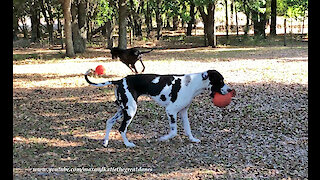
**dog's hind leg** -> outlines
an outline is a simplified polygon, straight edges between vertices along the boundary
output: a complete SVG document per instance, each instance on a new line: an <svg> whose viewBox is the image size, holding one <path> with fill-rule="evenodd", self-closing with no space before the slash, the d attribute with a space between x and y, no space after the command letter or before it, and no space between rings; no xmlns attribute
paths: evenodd
<svg viewBox="0 0 320 180"><path fill-rule="evenodd" d="M138 73L138 72L135 66L135 64L131 64L131 69L132 67L137 75Z"/></svg>
<svg viewBox="0 0 320 180"><path fill-rule="evenodd" d="M177 134L177 113L175 112L169 111L168 109L166 110L170 126L170 129L168 134L161 137L160 138L159 140L161 141L165 141L176 136Z"/></svg>
<svg viewBox="0 0 320 180"><path fill-rule="evenodd" d="M112 128L112 127L116 121L122 117L123 117L122 111L123 110L119 108L119 109L115 115L111 118L107 120L106 125L106 134L105 136L103 145L106 147L107 147L109 139L109 134Z"/></svg>
<svg viewBox="0 0 320 180"><path fill-rule="evenodd" d="M133 70L135 69L133 69L131 64L126 64L129 69L134 73L138 73Z"/></svg>
<svg viewBox="0 0 320 180"><path fill-rule="evenodd" d="M187 108L182 109L179 113L180 116L183 122L183 125L185 133L189 138L190 141L193 142L198 142L196 143L200 142L200 140L196 138L194 138L191 132L190 124L188 118L187 109L188 111L189 106L185 107Z"/></svg>
<svg viewBox="0 0 320 180"><path fill-rule="evenodd" d="M134 143L130 142L129 141L126 136L127 129L133 118L136 112L137 108L136 103L134 106L130 106L126 109L124 109L122 110L123 116L124 117L121 125L119 129L120 132L123 139L124 143L127 147L134 147L135 145Z"/></svg>

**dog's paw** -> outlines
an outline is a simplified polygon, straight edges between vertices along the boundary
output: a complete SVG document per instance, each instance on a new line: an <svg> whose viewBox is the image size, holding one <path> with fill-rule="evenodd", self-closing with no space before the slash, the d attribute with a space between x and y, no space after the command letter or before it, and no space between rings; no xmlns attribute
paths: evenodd
<svg viewBox="0 0 320 180"><path fill-rule="evenodd" d="M105 147L109 146L108 145L108 140L104 140L103 145Z"/></svg>
<svg viewBox="0 0 320 180"><path fill-rule="evenodd" d="M190 138L190 141L196 143L200 143L202 141L196 138Z"/></svg>
<svg viewBox="0 0 320 180"><path fill-rule="evenodd" d="M133 143L129 142L125 144L127 148L128 147L133 147L137 146Z"/></svg>

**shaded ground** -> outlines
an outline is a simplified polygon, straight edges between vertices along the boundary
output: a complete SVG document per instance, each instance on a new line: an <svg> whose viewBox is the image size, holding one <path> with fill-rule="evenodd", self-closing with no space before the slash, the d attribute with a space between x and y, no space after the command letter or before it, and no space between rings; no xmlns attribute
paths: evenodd
<svg viewBox="0 0 320 180"><path fill-rule="evenodd" d="M109 52L103 52L104 56L81 57L63 60L41 59L18 60L14 62L13 73L13 158L14 177L18 179L43 178L97 178L120 179L130 178L145 179L181 178L208 179L215 177L224 179L255 178L296 178L301 179L308 178L308 128L308 91L307 46L279 47L221 48L214 49L202 48L168 50L157 50L145 56L146 73L191 73L214 68L221 72L229 85L237 90L237 95L229 106L223 109L214 107L207 93L202 94L195 98L188 114L194 136L201 139L201 143L190 143L184 134L181 122L178 119L178 136L167 142L158 142L158 138L169 131L165 111L147 97L140 98L138 111L128 130L128 139L133 141L138 147L126 149L117 130L121 125L117 122L110 134L109 148L102 147L102 140L104 136L105 120L111 117L116 111L113 87L98 88L88 87L81 73L102 63L107 69L108 75L107 79L120 79L131 71L118 61L111 61ZM31 168L64 168L81 168L83 172L43 171ZM148 168L153 171L125 172L118 169L135 168ZM82 168L102 168L106 168L100 172L86 171ZM119 170L110 172L105 170L112 167ZM104 81L104 78L95 78L94 81ZM141 67L138 62L137 69Z"/></svg>

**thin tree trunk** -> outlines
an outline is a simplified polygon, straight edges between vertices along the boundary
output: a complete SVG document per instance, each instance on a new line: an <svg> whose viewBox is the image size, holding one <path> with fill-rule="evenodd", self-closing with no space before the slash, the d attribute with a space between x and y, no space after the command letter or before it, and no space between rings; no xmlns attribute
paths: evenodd
<svg viewBox="0 0 320 180"><path fill-rule="evenodd" d="M286 17L284 20L284 46L286 46Z"/></svg>
<svg viewBox="0 0 320 180"><path fill-rule="evenodd" d="M227 1L229 0L225 0L225 5L226 11L225 9L226 15L226 34L227 40L229 38L229 34L228 31L229 27L228 18L228 2Z"/></svg>
<svg viewBox="0 0 320 180"><path fill-rule="evenodd" d="M122 49L127 49L127 9L126 0L119 0L119 32L118 47Z"/></svg>
<svg viewBox="0 0 320 180"><path fill-rule="evenodd" d="M16 13L14 11L13 16L13 38L14 42L15 40L19 40L18 39L17 35L19 31L18 18Z"/></svg>
<svg viewBox="0 0 320 180"><path fill-rule="evenodd" d="M86 29L86 5L84 0L81 0L77 2L79 3L73 3L71 8L72 18L72 33L73 43L74 53L82 53L85 51L86 47L87 30Z"/></svg>
<svg viewBox="0 0 320 180"><path fill-rule="evenodd" d="M161 11L160 13L161 0L157 0L156 2L157 2L156 6L156 10L155 11L156 15L157 31L157 40L159 40L161 36L161 30L162 26L161 13L160 15Z"/></svg>
<svg viewBox="0 0 320 180"><path fill-rule="evenodd" d="M305 22L305 17L304 15L302 22L302 32L301 30L302 34L304 34L304 30Z"/></svg>
<svg viewBox="0 0 320 180"><path fill-rule="evenodd" d="M215 32L214 20L214 16L215 4L213 3L209 3L207 9L208 14L205 13L203 7L199 7L199 10L204 23L205 43L207 38L208 44L204 43L209 46L216 47L217 44Z"/></svg>
<svg viewBox="0 0 320 180"><path fill-rule="evenodd" d="M150 34L152 30L152 25L150 21L151 21L151 12L150 8L149 1L145 2L147 3L147 5L145 17L145 23L147 26L147 36L149 39L150 35Z"/></svg>
<svg viewBox="0 0 320 180"><path fill-rule="evenodd" d="M58 32L60 36L60 39L61 49L64 49L63 40L63 36L61 27L60 16L60 12L58 11L57 19L58 23Z"/></svg>
<svg viewBox="0 0 320 180"><path fill-rule="evenodd" d="M51 7L47 8L45 7L44 0L39 0L41 9L46 22L47 29L49 36L49 40L50 44L53 44L53 20L52 13L48 11L51 11L50 8ZM46 14L48 13L49 15ZM48 3L47 4L48 6Z"/></svg>
<svg viewBox="0 0 320 180"><path fill-rule="evenodd" d="M112 20L108 19L106 23L106 31L105 36L107 40L107 48L111 48L113 47L113 43L112 32L113 31Z"/></svg>
<svg viewBox="0 0 320 180"><path fill-rule="evenodd" d="M35 0L32 2L31 9L31 28L32 26L31 35L31 42L35 42L39 41L41 35L40 30L40 10L38 5L38 1L36 0Z"/></svg>
<svg viewBox="0 0 320 180"><path fill-rule="evenodd" d="M276 35L276 18L277 4L277 0L271 0L271 18L270 33L272 35Z"/></svg>
<svg viewBox="0 0 320 180"><path fill-rule="evenodd" d="M178 29L179 20L178 19L178 15L174 15L172 19L173 23L173 26L172 30L174 31Z"/></svg>
<svg viewBox="0 0 320 180"><path fill-rule="evenodd" d="M60 1L62 5L65 22L64 25L65 38L66 48L66 53L68 57L74 57L75 55L73 46L72 33L72 26L71 22L72 18L71 13L71 1L73 0L60 0Z"/></svg>
<svg viewBox="0 0 320 180"><path fill-rule="evenodd" d="M191 18L189 22L188 23L187 32L187 36L191 36L192 34L193 25L195 22L195 11L194 13L195 9L195 5L193 1L194 0L190 0L190 16Z"/></svg>
<svg viewBox="0 0 320 180"><path fill-rule="evenodd" d="M238 11L236 3L234 7L235 8L235 12L236 24L236 29L237 37L239 35L239 31L238 20L238 12L237 14Z"/></svg>
<svg viewBox="0 0 320 180"><path fill-rule="evenodd" d="M246 23L244 31L245 36L247 36L250 30L250 24L249 26L250 20L250 13L247 13L246 16Z"/></svg>

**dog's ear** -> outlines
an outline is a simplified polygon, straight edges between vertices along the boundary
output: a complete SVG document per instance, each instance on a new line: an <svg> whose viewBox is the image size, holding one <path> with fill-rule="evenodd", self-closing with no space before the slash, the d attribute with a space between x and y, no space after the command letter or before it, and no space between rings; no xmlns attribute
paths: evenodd
<svg viewBox="0 0 320 180"><path fill-rule="evenodd" d="M224 78L222 76L218 71L214 70L208 70L207 73L210 80L211 81L216 80L220 80L218 79Z"/></svg>
<svg viewBox="0 0 320 180"><path fill-rule="evenodd" d="M209 75L208 77L208 72L204 72L203 74L202 72L202 80L204 80L208 79Z"/></svg>

